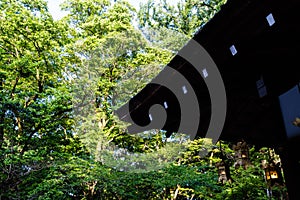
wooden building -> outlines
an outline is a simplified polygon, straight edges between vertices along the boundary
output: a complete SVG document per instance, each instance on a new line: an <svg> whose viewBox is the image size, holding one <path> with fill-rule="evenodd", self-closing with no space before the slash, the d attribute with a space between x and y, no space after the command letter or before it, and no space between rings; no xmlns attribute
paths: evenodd
<svg viewBox="0 0 300 200"><path fill-rule="evenodd" d="M297 117L300 118L300 14L300 1L292 0L283 1L275 0L228 0L218 13L197 32L192 39L202 46L208 53L216 65L223 81L226 94L226 116L220 137L221 140L236 142L242 139L257 146L266 146L275 148L281 156L290 200L300 199L300 191L297 191L300 180L300 152L298 148L300 140L300 129L297 125ZM117 111L118 116L125 121L149 128L160 128L166 130L170 134L177 131L180 125L180 102L172 92L167 87L151 82L125 105ZM177 54L171 61L168 66L183 75L188 81L196 95L200 113L200 119L197 130L197 137L204 137L210 125L212 112L212 99L203 75L198 72L190 61ZM163 127L146 127L153 120L149 118L149 109L157 103L166 108L167 119ZM176 82L177 76L164 69L158 76L163 76L171 82ZM211 76L209 69L204 71L206 76Z"/></svg>

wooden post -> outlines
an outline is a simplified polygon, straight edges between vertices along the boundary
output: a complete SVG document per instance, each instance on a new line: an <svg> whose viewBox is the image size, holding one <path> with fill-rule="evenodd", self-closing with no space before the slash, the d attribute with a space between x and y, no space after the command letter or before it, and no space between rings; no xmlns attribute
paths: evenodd
<svg viewBox="0 0 300 200"><path fill-rule="evenodd" d="M299 137L292 138L288 140L288 141L283 147L279 148L278 152L281 158L285 181L288 193L289 200L299 200L300 198L300 186L299 188L300 182L300 150L299 152L300 137L298 136Z"/></svg>

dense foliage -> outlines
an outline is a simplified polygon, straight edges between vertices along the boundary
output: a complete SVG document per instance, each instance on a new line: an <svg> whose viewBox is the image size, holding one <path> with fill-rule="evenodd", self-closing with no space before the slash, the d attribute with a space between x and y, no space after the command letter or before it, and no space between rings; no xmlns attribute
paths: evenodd
<svg viewBox="0 0 300 200"><path fill-rule="evenodd" d="M142 5L138 12L127 1L91 0L66 0L62 6L69 14L61 20L54 20L48 10L46 0L0 0L0 199L269 199L261 161L265 159L267 153L251 146L250 153L252 165L246 169L234 167L234 152L230 143L223 142L221 146L215 146L207 139L188 140L175 133L167 143L164 133L158 130L136 135L128 135L124 126L113 116L113 109L121 105L150 81L194 33L221 8L225 1L195 1L189 0L181 1L174 7L163 0L156 4L152 0ZM216 164L225 158L230 168L232 181L225 184L219 183ZM273 190L276 197L284 196L285 186L276 186ZM133 19L138 16L138 27L134 26ZM124 156L113 156L121 151L125 151ZM124 162L125 154L130 161ZM158 160L159 166L152 160Z"/></svg>

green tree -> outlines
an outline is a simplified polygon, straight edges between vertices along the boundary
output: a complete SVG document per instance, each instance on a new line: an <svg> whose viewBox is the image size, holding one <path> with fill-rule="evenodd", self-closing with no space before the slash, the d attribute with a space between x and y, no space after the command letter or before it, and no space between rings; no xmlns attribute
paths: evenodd
<svg viewBox="0 0 300 200"><path fill-rule="evenodd" d="M1 0L0 5L0 67L0 154L0 198L15 199L26 198L26 192L32 189L36 183L45 177L49 168L65 154L80 154L81 144L72 134L71 99L69 93L69 88L65 85L62 70L70 58L65 50L66 45L70 44L70 39L67 24L60 21L54 21L47 8L46 2L41 0L30 1L26 0ZM34 179L33 174L39 174Z"/></svg>
<svg viewBox="0 0 300 200"><path fill-rule="evenodd" d="M167 63L170 59L172 54L168 51L151 46L139 31L132 25L135 9L125 1L116 1L112 4L107 1L70 1L63 3L63 8L71 13L64 20L68 22L74 29L74 37L77 40L71 48L78 56L80 61L68 69L69 77L73 77L71 82L74 83L75 99L76 103L75 110L81 109L77 114L77 132L92 154L99 160L99 151L103 150L108 144L112 142L124 148L136 151L141 151L139 141L143 141L138 137L129 135L116 123L113 113L113 106L120 105L142 88L150 78L157 74L161 66ZM122 88L117 86L122 84Z"/></svg>
<svg viewBox="0 0 300 200"><path fill-rule="evenodd" d="M162 0L158 1L148 0L146 4L142 4L138 14L139 24L140 27L146 27L159 28L164 27L170 30L174 30L187 36L190 38L208 21L213 17L216 12L218 12L223 4L226 3L226 0L217 0L209 1L201 0L203 1L188 0L184 0L180 1L175 5L170 5L166 0Z"/></svg>

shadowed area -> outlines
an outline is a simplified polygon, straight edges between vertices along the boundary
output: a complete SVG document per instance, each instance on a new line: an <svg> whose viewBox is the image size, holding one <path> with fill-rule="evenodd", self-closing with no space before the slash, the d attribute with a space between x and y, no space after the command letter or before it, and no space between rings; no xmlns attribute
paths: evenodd
<svg viewBox="0 0 300 200"><path fill-rule="evenodd" d="M298 53L300 49L300 30L298 24L300 18L296 8L300 5L298 1L289 1L285 3L278 1L250 1L244 2L231 0L227 2L217 14L193 37L210 55L216 64L224 81L227 97L227 115L225 125L220 139L231 141L237 141L242 138L259 146L267 145L272 146L282 144L286 138L278 97L296 85L299 81L300 73ZM163 129L170 133L178 130L180 122L180 106L177 99L170 93L167 88L149 83L146 87L129 101L130 109L125 111L123 106L116 112L122 120L141 125L146 125L149 121L148 112L150 107L155 104L163 104L166 100L170 108L167 113L167 120ZM193 65L177 54L168 65L179 72L188 80L197 96L200 110L200 118L198 130L198 136L203 137L209 125L211 112L211 101L207 87L203 79ZM176 74L167 74L164 78L176 82ZM131 116L132 121L128 120L127 116Z"/></svg>

